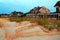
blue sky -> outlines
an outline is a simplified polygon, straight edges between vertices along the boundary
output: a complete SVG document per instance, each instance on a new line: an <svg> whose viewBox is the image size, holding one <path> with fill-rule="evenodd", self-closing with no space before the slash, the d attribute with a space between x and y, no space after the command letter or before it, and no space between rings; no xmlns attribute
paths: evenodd
<svg viewBox="0 0 60 40"><path fill-rule="evenodd" d="M17 10L15 11L20 11L25 13L29 11L31 9L38 6L44 6L48 8L51 12L54 12L55 10L54 5L55 5L57 1L60 1L58 0L0 0L0 13L12 13L10 12Z"/></svg>

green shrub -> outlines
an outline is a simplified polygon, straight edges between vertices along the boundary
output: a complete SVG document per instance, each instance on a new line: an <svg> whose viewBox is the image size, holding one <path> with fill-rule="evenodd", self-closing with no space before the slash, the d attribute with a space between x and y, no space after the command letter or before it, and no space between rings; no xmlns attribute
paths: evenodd
<svg viewBox="0 0 60 40"><path fill-rule="evenodd" d="M59 32L60 28L60 21L59 21L55 23L57 24L57 29Z"/></svg>
<svg viewBox="0 0 60 40"><path fill-rule="evenodd" d="M46 25L45 28L47 28L49 30L53 30L54 29L53 25Z"/></svg>

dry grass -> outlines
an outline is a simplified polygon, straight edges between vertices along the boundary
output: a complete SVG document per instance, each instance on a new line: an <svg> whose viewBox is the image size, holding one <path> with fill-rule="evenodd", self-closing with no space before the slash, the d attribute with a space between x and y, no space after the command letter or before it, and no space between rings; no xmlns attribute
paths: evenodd
<svg viewBox="0 0 60 40"><path fill-rule="evenodd" d="M32 18L20 17L11 17L9 18L0 18L0 22L1 22L14 21L18 22L25 21L35 22L38 23L40 25L44 26L44 27L49 29L50 30L56 28L56 29L60 29L60 20L50 19L46 19L36 18ZM0 25L1 27L1 23ZM56 26L57 24L57 28ZM51 26L50 27L50 25L51 25Z"/></svg>
<svg viewBox="0 0 60 40"><path fill-rule="evenodd" d="M4 22L9 21L9 18L0 18L0 22Z"/></svg>
<svg viewBox="0 0 60 40"><path fill-rule="evenodd" d="M58 29L59 28L60 30L60 20L50 19L44 18L46 19L36 18L31 18L21 17L23 18L17 17L18 18L14 17L12 17L11 16L10 21L14 21L18 22L25 21L36 22L40 25L41 25L50 30L53 29ZM57 24L57 28L56 26Z"/></svg>

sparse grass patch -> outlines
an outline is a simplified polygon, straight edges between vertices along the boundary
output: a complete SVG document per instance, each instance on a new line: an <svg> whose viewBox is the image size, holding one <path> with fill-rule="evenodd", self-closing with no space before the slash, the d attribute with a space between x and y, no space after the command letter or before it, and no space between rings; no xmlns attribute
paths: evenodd
<svg viewBox="0 0 60 40"><path fill-rule="evenodd" d="M60 20L47 19L36 18L32 18L22 17L12 17L11 16L10 21L14 21L18 22L25 21L37 22L41 25L42 25L46 28L50 30L54 29L55 28L59 30L60 30ZM56 24L57 26L58 27L55 26ZM46 27L46 25L47 25L47 26Z"/></svg>

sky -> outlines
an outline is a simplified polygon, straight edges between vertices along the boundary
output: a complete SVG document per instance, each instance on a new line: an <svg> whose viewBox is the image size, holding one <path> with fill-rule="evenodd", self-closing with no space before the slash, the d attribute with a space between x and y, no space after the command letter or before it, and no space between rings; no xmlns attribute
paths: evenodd
<svg viewBox="0 0 60 40"><path fill-rule="evenodd" d="M56 10L54 6L55 5L57 1L60 1L58 0L0 0L0 14L3 13L3 14L6 13L8 14L14 11L18 11L19 12L20 11L25 13L29 11L33 8L39 6L41 7L44 6L50 10L51 12L55 12Z"/></svg>

